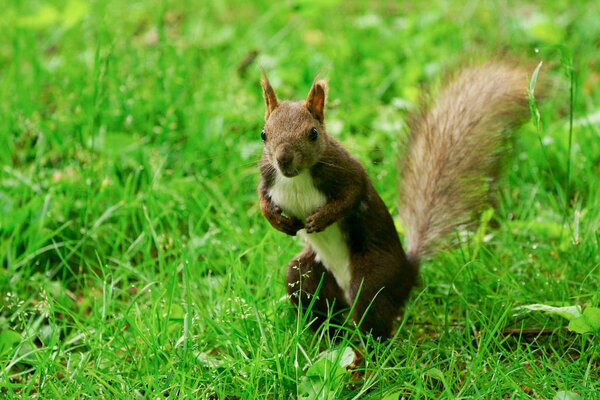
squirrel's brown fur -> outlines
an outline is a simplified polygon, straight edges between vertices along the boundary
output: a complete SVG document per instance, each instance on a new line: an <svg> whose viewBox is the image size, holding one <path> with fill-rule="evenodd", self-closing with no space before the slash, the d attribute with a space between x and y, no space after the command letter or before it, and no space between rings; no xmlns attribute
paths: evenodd
<svg viewBox="0 0 600 400"><path fill-rule="evenodd" d="M401 173L403 178L401 215L406 225L407 254L405 254L388 210L371 183L362 165L327 133L325 122L325 99L328 85L323 81L315 81L306 100L297 102L279 101L265 74L262 85L266 106L263 155L261 159L261 182L258 188L261 212L273 227L289 235L299 234L306 242L305 249L290 261L286 282L291 301L306 308L311 304L313 313L321 323L329 312L352 305L352 317L362 330L378 337L389 337L396 316L415 283L419 260L432 249L438 240L459 225L468 222L471 212L479 208L495 185L499 159L504 149L509 128L516 126L527 118L526 70L496 62L464 70L442 90L436 101L416 120L409 138Z"/></svg>
<svg viewBox="0 0 600 400"><path fill-rule="evenodd" d="M458 226L469 222L474 212L480 208L497 183L498 163L506 148L508 131L527 119L529 112L527 96L527 71L523 68L497 63L489 63L481 66L465 69L443 89L432 105L413 123L401 169L400 211L405 227L405 245L407 256L415 263L432 251L439 240Z"/></svg>

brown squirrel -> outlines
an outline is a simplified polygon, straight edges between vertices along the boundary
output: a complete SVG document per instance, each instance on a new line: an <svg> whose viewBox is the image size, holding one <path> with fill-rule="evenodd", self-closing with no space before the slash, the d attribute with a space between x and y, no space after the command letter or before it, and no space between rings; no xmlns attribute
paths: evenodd
<svg viewBox="0 0 600 400"><path fill-rule="evenodd" d="M325 119L327 84L324 80L315 80L305 101L279 101L263 70L262 87L266 108L264 128L261 133L264 147L260 164L261 180L258 190L261 212L273 227L289 235L299 235L307 246L289 262L286 282L291 301L306 308L319 288L312 310L319 323L324 322L329 312L352 306L352 318L362 331L384 339L391 334L393 323L416 281L420 260L432 251L439 240L459 226L469 222L474 212L489 198L497 180L500 156L506 148L508 132L526 120L529 114L526 69L501 63L488 63L463 70L442 89L437 99L412 122L400 174L402 178L400 214L405 226L406 254L403 249L390 213L373 186L363 166L327 133Z"/></svg>

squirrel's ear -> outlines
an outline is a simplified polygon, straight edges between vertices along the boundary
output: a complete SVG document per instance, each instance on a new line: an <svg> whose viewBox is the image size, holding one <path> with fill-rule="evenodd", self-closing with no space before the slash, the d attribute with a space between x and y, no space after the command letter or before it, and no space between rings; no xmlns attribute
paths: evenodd
<svg viewBox="0 0 600 400"><path fill-rule="evenodd" d="M264 98L266 107L265 122L269 117L272 112L279 104L278 100L274 91L270 84L264 69L262 69L263 78L261 81L263 93Z"/></svg>
<svg viewBox="0 0 600 400"><path fill-rule="evenodd" d="M315 80L308 95L306 102L306 106L308 110L315 118L321 122L324 122L325 100L328 87L326 81L322 80Z"/></svg>

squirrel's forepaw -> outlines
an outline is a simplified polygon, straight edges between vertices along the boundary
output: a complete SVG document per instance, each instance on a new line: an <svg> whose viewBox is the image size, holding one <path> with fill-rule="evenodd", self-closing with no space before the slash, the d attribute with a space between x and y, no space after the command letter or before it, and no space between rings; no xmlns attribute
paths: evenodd
<svg viewBox="0 0 600 400"><path fill-rule="evenodd" d="M304 227L304 225L301 220L293 217L285 217L281 216L278 222L279 222L277 229L291 236L295 236L298 231Z"/></svg>
<svg viewBox="0 0 600 400"><path fill-rule="evenodd" d="M320 214L316 213L316 214L311 215L306 219L305 228L307 233L321 232L329 225L328 221L321 217L320 218Z"/></svg>

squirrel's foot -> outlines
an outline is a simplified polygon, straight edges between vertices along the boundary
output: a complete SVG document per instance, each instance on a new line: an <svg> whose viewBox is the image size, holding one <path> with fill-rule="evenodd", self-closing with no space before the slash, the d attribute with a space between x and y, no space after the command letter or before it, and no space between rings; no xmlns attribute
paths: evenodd
<svg viewBox="0 0 600 400"><path fill-rule="evenodd" d="M330 225L330 223L326 216L321 213L315 213L306 218L305 227L307 233L321 232Z"/></svg>
<svg viewBox="0 0 600 400"><path fill-rule="evenodd" d="M278 221L278 225L277 229L291 236L295 236L298 231L304 227L302 221L294 217L289 217L279 216Z"/></svg>
<svg viewBox="0 0 600 400"><path fill-rule="evenodd" d="M274 204L272 204L263 210L263 214L274 228L278 230L291 236L295 236L299 230L304 228L304 224L300 219L293 217L284 216L281 208Z"/></svg>

